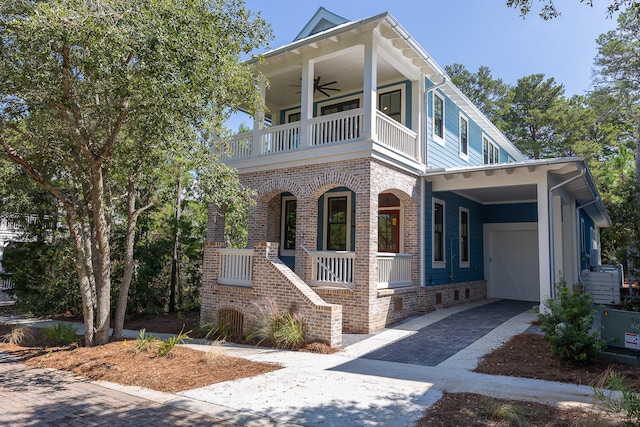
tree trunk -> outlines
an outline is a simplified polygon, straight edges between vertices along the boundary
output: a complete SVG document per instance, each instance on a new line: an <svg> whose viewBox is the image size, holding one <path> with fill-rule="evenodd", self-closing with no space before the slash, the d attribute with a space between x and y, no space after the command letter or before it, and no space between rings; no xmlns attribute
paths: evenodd
<svg viewBox="0 0 640 427"><path fill-rule="evenodd" d="M91 167L91 197L92 213L94 228L92 238L97 249L96 259L97 261L97 268L95 272L96 282L96 292L97 300L95 324L96 322L95 339L95 343L99 345L108 343L109 339L110 316L111 268L109 235L108 234L108 227L103 200L104 194L104 185L101 167L98 161L93 161Z"/></svg>
<svg viewBox="0 0 640 427"><path fill-rule="evenodd" d="M119 293L114 322L113 337L117 338L121 338L123 329L129 290L131 285L134 268L134 258L135 232L137 224L137 220L142 212L151 206L151 204L137 210L135 209L136 197L135 186L137 182L137 176L133 176L129 181L127 188L127 227L124 260L124 269L123 278Z"/></svg>
<svg viewBox="0 0 640 427"><path fill-rule="evenodd" d="M87 270L87 267L91 266L91 262L86 262L88 257L85 249L87 246L83 237L83 228L78 222L72 207L67 207L67 213L66 218L76 249L75 265L78 276L83 306L85 346L89 347L95 345L94 326L95 300L95 290L93 289L91 280L92 272Z"/></svg>
<svg viewBox="0 0 640 427"><path fill-rule="evenodd" d="M180 195L181 191L181 176L179 176L178 181L176 200L174 235L174 242L172 258L171 277L170 293L169 312L174 312L176 309L176 289L178 285L178 257L179 235L179 224L181 213L181 199Z"/></svg>

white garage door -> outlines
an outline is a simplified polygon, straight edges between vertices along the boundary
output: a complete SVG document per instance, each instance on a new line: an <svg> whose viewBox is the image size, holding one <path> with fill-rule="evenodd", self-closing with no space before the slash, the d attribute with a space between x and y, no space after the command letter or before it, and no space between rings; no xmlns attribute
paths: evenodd
<svg viewBox="0 0 640 427"><path fill-rule="evenodd" d="M488 240L488 252L484 255L489 257L487 261L488 265L488 297L539 302L539 285L538 244L537 230L528 229L524 230L512 229L489 229L485 235Z"/></svg>

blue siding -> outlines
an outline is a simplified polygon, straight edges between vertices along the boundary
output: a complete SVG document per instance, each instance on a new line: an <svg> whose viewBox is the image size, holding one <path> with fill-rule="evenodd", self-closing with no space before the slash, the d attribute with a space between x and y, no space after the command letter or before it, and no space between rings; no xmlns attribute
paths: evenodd
<svg viewBox="0 0 640 427"><path fill-rule="evenodd" d="M529 203L506 204L492 205L483 205L483 223L511 223L534 222L538 222L537 206L537 202L533 202Z"/></svg>
<svg viewBox="0 0 640 427"><path fill-rule="evenodd" d="M430 183L428 183L424 201L427 207L426 211L425 226L426 237L424 246L426 260L425 271L425 286L446 284L458 282L464 282L484 279L483 229L482 214L482 206L475 202L450 192L432 192ZM432 220L432 201L434 197L445 202L445 250L446 268L432 268ZM468 208L470 224L470 260L468 268L460 268L459 233L459 207Z"/></svg>
<svg viewBox="0 0 640 427"><path fill-rule="evenodd" d="M427 161L430 166L435 168L446 167L453 167L483 164L482 140L483 132L480 126L463 113L469 123L469 161L460 157L459 142L459 117L462 110L440 90L436 89L437 94L444 99L445 117L445 143L444 147L433 139L433 92L429 92L427 99L427 133L426 137L427 149ZM485 136L499 148L499 162L507 162L509 158L507 151L488 135ZM427 89L434 85L427 79L426 84Z"/></svg>
<svg viewBox="0 0 640 427"><path fill-rule="evenodd" d="M582 208L579 212L579 241L581 265L580 266L581 270L589 268L590 264L591 235L590 231L596 229L594 221L589 216ZM582 223L584 220L584 231L582 228Z"/></svg>

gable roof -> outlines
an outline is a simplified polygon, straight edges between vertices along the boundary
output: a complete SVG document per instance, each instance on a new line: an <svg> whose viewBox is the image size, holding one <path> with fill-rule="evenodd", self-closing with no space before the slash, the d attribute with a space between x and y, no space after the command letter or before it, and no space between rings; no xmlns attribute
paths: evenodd
<svg viewBox="0 0 640 427"><path fill-rule="evenodd" d="M336 14L322 7L320 7L311 19L294 39L294 42L320 32L344 23L349 21L347 19Z"/></svg>

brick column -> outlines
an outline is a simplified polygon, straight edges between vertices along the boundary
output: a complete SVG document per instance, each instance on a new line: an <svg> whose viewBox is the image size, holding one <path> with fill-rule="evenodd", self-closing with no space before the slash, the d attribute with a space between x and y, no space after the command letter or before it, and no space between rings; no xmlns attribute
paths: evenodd
<svg viewBox="0 0 640 427"><path fill-rule="evenodd" d="M307 197L297 199L296 239L296 259L295 272L302 280L309 284L312 279L314 260L302 249L301 244L309 251L315 251L317 248L317 221L318 223L317 200Z"/></svg>
<svg viewBox="0 0 640 427"><path fill-rule="evenodd" d="M377 223L378 201L377 194L372 194L369 185L356 195L356 239L354 268L355 272L354 279L354 291L358 313L355 328L356 332L368 333L372 332L374 327L372 320L372 307L377 297L377 244L378 234Z"/></svg>
<svg viewBox="0 0 640 427"><path fill-rule="evenodd" d="M203 271L201 293L201 306L200 323L204 324L216 319L218 308L220 302L216 298L215 286L219 275L219 265L220 249L225 247L225 242L215 242L205 241L203 251Z"/></svg>

